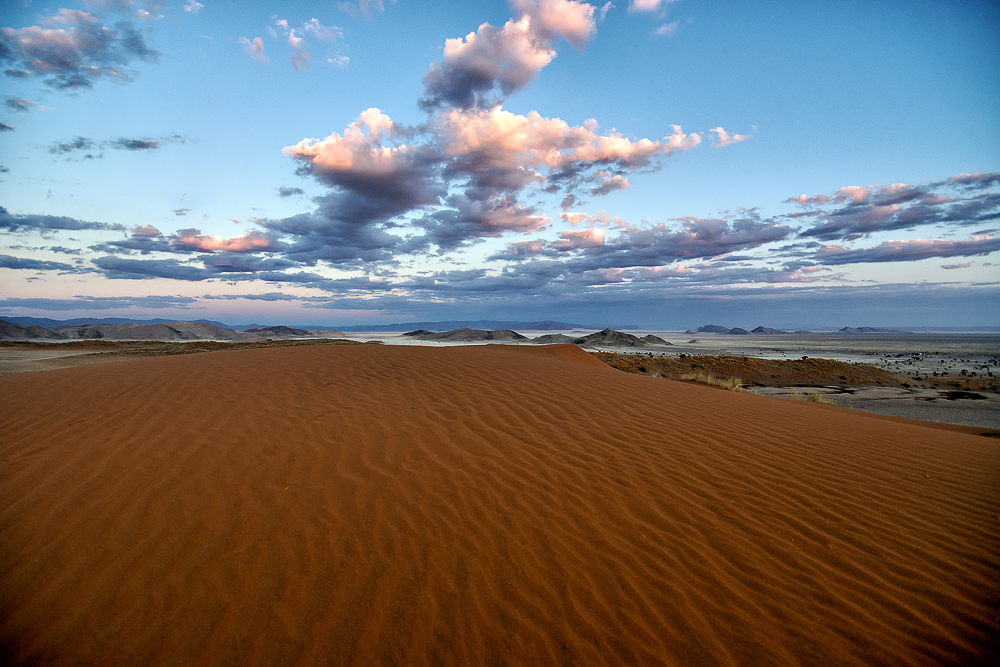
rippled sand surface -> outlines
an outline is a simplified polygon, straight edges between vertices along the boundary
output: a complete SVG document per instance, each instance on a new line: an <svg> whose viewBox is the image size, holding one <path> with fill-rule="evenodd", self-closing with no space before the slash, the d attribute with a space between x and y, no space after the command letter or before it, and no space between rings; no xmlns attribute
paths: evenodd
<svg viewBox="0 0 1000 667"><path fill-rule="evenodd" d="M992 664L1000 634L1000 441L954 429L620 373L573 347L457 347L324 346L241 350L138 360L0 377L0 658L11 664L83 665L510 664L826 665Z"/></svg>

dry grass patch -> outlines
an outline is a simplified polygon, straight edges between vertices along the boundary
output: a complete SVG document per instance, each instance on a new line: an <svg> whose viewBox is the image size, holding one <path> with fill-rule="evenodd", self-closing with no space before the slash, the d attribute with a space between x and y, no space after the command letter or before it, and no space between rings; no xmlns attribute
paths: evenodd
<svg viewBox="0 0 1000 667"><path fill-rule="evenodd" d="M723 388L727 390L737 392L742 391L742 381L738 378L720 378L701 372L695 373L686 373L674 379L692 382Z"/></svg>

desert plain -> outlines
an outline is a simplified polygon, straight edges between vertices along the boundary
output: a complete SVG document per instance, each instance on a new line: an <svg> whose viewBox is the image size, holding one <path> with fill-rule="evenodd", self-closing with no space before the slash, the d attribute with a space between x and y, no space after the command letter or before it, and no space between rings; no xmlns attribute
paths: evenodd
<svg viewBox="0 0 1000 667"><path fill-rule="evenodd" d="M585 664L590 665L987 665L1000 658L1000 442L994 429L910 420L622 372L573 345L326 345L231 349L195 354L148 356L0 376L0 660L17 665Z"/></svg>

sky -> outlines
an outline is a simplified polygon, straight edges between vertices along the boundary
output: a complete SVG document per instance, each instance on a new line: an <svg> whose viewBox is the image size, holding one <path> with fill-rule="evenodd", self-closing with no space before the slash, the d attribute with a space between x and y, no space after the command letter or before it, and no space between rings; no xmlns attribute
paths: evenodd
<svg viewBox="0 0 1000 667"><path fill-rule="evenodd" d="M1000 326L1000 4L990 1L837 2L638 0L587 3L571 0L379 0L313 1L7 0L0 13L0 316L202 319L321 327L467 319L538 320L670 330L715 323L731 327Z"/></svg>

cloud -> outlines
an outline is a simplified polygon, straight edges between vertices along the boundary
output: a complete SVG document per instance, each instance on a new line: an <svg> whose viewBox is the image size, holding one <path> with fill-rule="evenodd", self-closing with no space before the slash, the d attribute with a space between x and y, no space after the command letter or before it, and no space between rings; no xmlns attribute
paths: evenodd
<svg viewBox="0 0 1000 667"><path fill-rule="evenodd" d="M662 25L654 31L654 34L662 36L672 36L676 34L680 22L675 21L668 24L664 24Z"/></svg>
<svg viewBox="0 0 1000 667"><path fill-rule="evenodd" d="M991 185L1000 181L1000 174L967 174L920 186L902 184L842 187L833 194L812 196L800 195L784 201L798 204L806 209L814 220L813 225L802 232L803 236L826 240L846 239L884 231L891 231L935 224L977 225L1000 218L1000 195L989 190Z"/></svg>
<svg viewBox="0 0 1000 667"><path fill-rule="evenodd" d="M417 103L426 111L449 107L457 107L463 109L492 107L502 99L526 87L555 56L552 40L562 37L579 50L596 30L593 5L566 0L515 0L510 4L522 14L517 20L511 19L501 28L485 23L465 37L446 40L442 61L432 64L423 81L425 93Z"/></svg>
<svg viewBox="0 0 1000 667"><path fill-rule="evenodd" d="M834 244L830 244L819 249L815 254L815 259L827 265L859 263L874 263L904 261L913 261L930 258L981 255L1000 250L1000 238L988 237L971 237L963 241L953 241L940 239L928 240L901 240L884 242L873 248L851 249Z"/></svg>
<svg viewBox="0 0 1000 667"><path fill-rule="evenodd" d="M639 12L652 13L660 11L662 6L663 10L673 0L631 0L627 11L630 13L635 13Z"/></svg>
<svg viewBox="0 0 1000 667"><path fill-rule="evenodd" d="M25 112L36 106L35 102L23 98L15 97L8 97L4 104L18 112Z"/></svg>
<svg viewBox="0 0 1000 667"><path fill-rule="evenodd" d="M256 37L251 40L241 35L238 40L248 55L259 62L264 63L268 62L268 57L263 53L264 49L263 41L260 37Z"/></svg>
<svg viewBox="0 0 1000 667"><path fill-rule="evenodd" d="M140 20L155 20L163 17L159 14L154 14L149 10L158 11L164 9L165 3L160 0L149 0L143 3L136 0L84 0L84 4L98 12L115 13L130 15Z"/></svg>
<svg viewBox="0 0 1000 667"><path fill-rule="evenodd" d="M170 240L163 236L159 229L151 225L141 225L133 228L131 234L123 240L105 242L91 247L91 250L102 252L131 251L137 251L144 255L154 252L171 252Z"/></svg>
<svg viewBox="0 0 1000 667"><path fill-rule="evenodd" d="M946 179L949 184L971 188L983 188L988 187L994 184L1000 184L1000 172L996 172L984 174L977 172L956 175Z"/></svg>
<svg viewBox="0 0 1000 667"><path fill-rule="evenodd" d="M0 123L0 131L14 131L14 127L8 124L4 123Z"/></svg>
<svg viewBox="0 0 1000 667"><path fill-rule="evenodd" d="M114 149L134 151L149 151L158 149L160 146L160 142L152 139L141 139L120 138L111 140L102 144Z"/></svg>
<svg viewBox="0 0 1000 667"><path fill-rule="evenodd" d="M85 221L62 216L56 216L29 214L25 215L11 214L4 207L0 206L0 229L5 229L12 232L30 230L46 231L51 230L92 230L125 231L125 225Z"/></svg>
<svg viewBox="0 0 1000 667"><path fill-rule="evenodd" d="M324 140L306 139L293 146L285 147L284 153L305 164L315 178L335 190L322 199L320 215L312 221L329 220L338 230L344 225L365 226L387 222L410 211L438 203L445 192L438 180L440 157L431 146L405 144L405 130L396 126L387 115L375 107L362 113L341 135L334 132ZM381 238L375 247L385 247Z"/></svg>
<svg viewBox="0 0 1000 667"><path fill-rule="evenodd" d="M35 76L48 77L43 81L54 89L71 91L92 88L96 81L104 78L119 82L132 81L132 75L124 69L134 60L155 61L160 54L147 46L141 33L128 21L120 21L112 28L104 27L96 16L87 12L65 9L61 9L58 13L43 20L42 25L55 27L30 26L20 29L0 28L0 61L13 65L5 73L13 77Z"/></svg>
<svg viewBox="0 0 1000 667"><path fill-rule="evenodd" d="M3 254L0 254L0 268L23 270L50 271L61 271L78 272L79 268L64 263L39 260L31 258L21 258Z"/></svg>
<svg viewBox="0 0 1000 667"><path fill-rule="evenodd" d="M379 210L378 203L373 204L364 197L349 192L345 194L332 193L318 199L320 206L316 211L278 220L266 220L261 223L262 228L288 239L282 254L291 260L311 265L321 261L337 265L354 265L392 260L394 251L404 240L386 231L386 227L373 212ZM354 206L364 207L367 202L371 208L359 219L345 219L344 211Z"/></svg>
<svg viewBox="0 0 1000 667"><path fill-rule="evenodd" d="M304 195L305 193L303 189L296 187L280 187L276 190L278 191L278 196L282 198L288 198L294 196L300 195Z"/></svg>
<svg viewBox="0 0 1000 667"><path fill-rule="evenodd" d="M713 143L712 148L718 148L741 142L751 137L748 135L733 134L731 135L721 127L717 127L710 130L716 134L717 140Z"/></svg>
<svg viewBox="0 0 1000 667"><path fill-rule="evenodd" d="M537 239L506 243L504 250L490 257L490 259L522 259L543 254L548 244L543 238Z"/></svg>
<svg viewBox="0 0 1000 667"><path fill-rule="evenodd" d="M540 241L527 248L508 244L507 249L493 258L500 259L520 259L541 255L551 258L562 257L561 268L562 275L580 275L589 271L670 265L674 262L719 257L735 252L744 251L788 238L794 233L793 229L771 220L761 220L755 211L742 211L738 217L715 219L683 218L679 229L663 224L640 228L627 226L618 219L620 234L610 239L604 230L590 228L577 231L564 231L559 233L560 239L549 244ZM607 214L593 216L583 214L573 224L588 223L600 218L608 219ZM573 223L574 213L559 215L568 222Z"/></svg>
<svg viewBox="0 0 1000 667"><path fill-rule="evenodd" d="M316 17L303 24L303 29L307 32L311 33L319 39L324 40L332 40L342 36L342 31L337 26L324 26Z"/></svg>
<svg viewBox="0 0 1000 667"><path fill-rule="evenodd" d="M945 265L941 265L942 269L950 270L968 268L972 266L971 261L966 263Z"/></svg>
<svg viewBox="0 0 1000 667"><path fill-rule="evenodd" d="M464 246L471 240L501 236L507 233L528 233L537 231L550 220L533 207L522 205L515 195L493 196L475 199L460 193L448 196L445 201L446 207L415 221L416 225L423 228L427 239L443 249L450 250Z"/></svg>
<svg viewBox="0 0 1000 667"><path fill-rule="evenodd" d="M336 3L338 9L346 12L355 17L370 18L371 14L371 8L373 7L380 13L384 12L384 5L383 0L357 0L357 3L341 1Z"/></svg>
<svg viewBox="0 0 1000 667"><path fill-rule="evenodd" d="M809 197L804 194L798 196L789 198L783 201L782 203L796 203L804 207L808 207L819 204L826 204L831 201L830 197L823 195L818 195L814 197Z"/></svg>
<svg viewBox="0 0 1000 667"><path fill-rule="evenodd" d="M63 155L81 151L92 151L98 148L131 151L153 151L159 149L164 143L186 143L186 138L180 135L175 134L157 139L147 138L130 138L120 137L95 143L92 139L78 136L73 140L65 142L54 142L48 149L49 153L56 155Z"/></svg>
<svg viewBox="0 0 1000 667"><path fill-rule="evenodd" d="M194 0L190 0L187 4L183 5L183 11L189 12L197 14L200 9L204 8L204 4L198 2Z"/></svg>
<svg viewBox="0 0 1000 667"><path fill-rule="evenodd" d="M48 149L49 153L59 155L65 154L77 151L90 150L96 147L92 140L84 137L77 136L74 140L67 142L57 142L52 144Z"/></svg>
<svg viewBox="0 0 1000 667"><path fill-rule="evenodd" d="M150 309L171 308L184 308L198 304L198 299L193 297L162 295L149 295L138 297L128 296L112 297L75 296L71 299L25 298L12 298L0 299L0 307L7 308L26 308L47 311L99 310L138 308Z"/></svg>
<svg viewBox="0 0 1000 667"><path fill-rule="evenodd" d="M293 69L297 71L309 65L311 58L307 51L304 39L295 35L295 29L291 29L288 36L288 44L292 47L293 51L291 58Z"/></svg>
<svg viewBox="0 0 1000 667"><path fill-rule="evenodd" d="M214 276L209 272L202 268L179 262L175 259L140 260L123 258L114 256L107 256L94 259L93 264L107 277L113 279L140 279L163 278L190 281L200 281Z"/></svg>
<svg viewBox="0 0 1000 667"><path fill-rule="evenodd" d="M599 185L591 186L591 195L596 196L605 196L611 192L618 190L624 190L629 188L629 180L618 174L612 176L602 172L594 175L600 179Z"/></svg>
<svg viewBox="0 0 1000 667"><path fill-rule="evenodd" d="M580 51L596 32L594 16L595 8L590 4L573 0L510 0L510 7L531 18L534 31L546 41L550 41L560 38L564 39Z"/></svg>
<svg viewBox="0 0 1000 667"><path fill-rule="evenodd" d="M600 229L596 229L590 228L577 231L565 231L559 232L559 239L548 246L552 249L561 252L585 248L594 248L604 245L605 231Z"/></svg>
<svg viewBox="0 0 1000 667"><path fill-rule="evenodd" d="M190 209L186 208L180 208L182 209L178 209L172 210L176 217L177 216L186 216L190 211Z"/></svg>
<svg viewBox="0 0 1000 667"><path fill-rule="evenodd" d="M217 236L203 235L199 229L186 229L178 231L170 241L170 250L177 252L192 252L213 253L219 251L224 251L228 253L250 253L275 250L277 245L273 237L258 231L251 231L241 237L227 238Z"/></svg>

